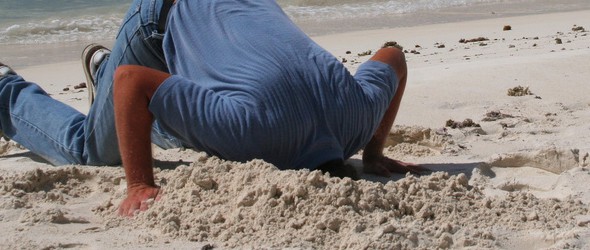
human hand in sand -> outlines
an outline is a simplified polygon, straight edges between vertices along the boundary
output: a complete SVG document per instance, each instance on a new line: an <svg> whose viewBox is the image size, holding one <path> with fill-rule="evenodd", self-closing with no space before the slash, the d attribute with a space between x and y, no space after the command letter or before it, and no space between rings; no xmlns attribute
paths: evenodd
<svg viewBox="0 0 590 250"><path fill-rule="evenodd" d="M419 174L430 170L419 165L411 163L404 162L397 160L391 159L382 155L380 156L371 157L367 159L363 156L363 168L364 172L381 176L388 177L395 173L399 173L404 174L409 172L415 174Z"/></svg>
<svg viewBox="0 0 590 250"><path fill-rule="evenodd" d="M133 216L136 211L143 211L147 209L149 199L158 199L159 187L155 185L153 169L151 142L151 125L154 119L148 108L151 97L159 85L171 75L166 73L143 67L127 65L118 68L115 74L115 80L113 93L115 108L115 123L117 131L119 146L127 182L127 196L119 208L119 214L125 216Z"/></svg>
<svg viewBox="0 0 590 250"><path fill-rule="evenodd" d="M139 186L128 187L127 196L120 205L118 213L122 216L132 217L138 211L146 211L149 207L149 200L152 199L156 200L156 201L160 199L160 188L156 186L138 185Z"/></svg>
<svg viewBox="0 0 590 250"><path fill-rule="evenodd" d="M409 172L417 174L428 169L426 169L415 164L402 162L388 158L383 155L383 151L388 136L397 115L405 89L407 78L407 66L405 56L397 43L390 44L386 43L383 48L377 51L375 55L370 58L370 60L384 63L390 66L395 72L396 79L391 80L397 80L397 87L395 94L382 118L378 127L368 144L364 148L363 158L364 172L378 175L388 177L393 173L405 173ZM325 164L319 167L326 167ZM344 169L342 166L338 168Z"/></svg>
<svg viewBox="0 0 590 250"><path fill-rule="evenodd" d="M398 87L395 94L378 127L369 143L365 147L363 155L364 172L378 175L388 177L393 173L411 173L418 174L424 171L428 171L428 169L415 164L394 160L384 156L382 152L398 111L405 88L407 76L407 67L404 54L399 48L385 48L378 51L371 59L385 63L391 66L395 71L398 78Z"/></svg>

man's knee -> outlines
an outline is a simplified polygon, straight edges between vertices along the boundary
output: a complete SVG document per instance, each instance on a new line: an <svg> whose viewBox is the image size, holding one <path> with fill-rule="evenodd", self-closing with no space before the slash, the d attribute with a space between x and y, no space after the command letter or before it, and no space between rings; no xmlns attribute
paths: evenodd
<svg viewBox="0 0 590 250"><path fill-rule="evenodd" d="M141 68L140 66L132 65L123 65L116 68L114 75L114 80L115 84L123 82L132 82L140 80L138 79L141 75Z"/></svg>
<svg viewBox="0 0 590 250"><path fill-rule="evenodd" d="M385 63L391 66L395 70L396 74L400 79L406 77L407 73L407 66L406 62L405 55L400 49L396 48L383 48L378 51L371 59L372 60L380 61Z"/></svg>
<svg viewBox="0 0 590 250"><path fill-rule="evenodd" d="M139 88L142 81L141 77L142 77L141 69L139 66L131 65L122 65L124 66L119 66L116 70L114 74L114 80L113 95L116 100L119 96L123 96L128 95L131 93L137 93Z"/></svg>
<svg viewBox="0 0 590 250"><path fill-rule="evenodd" d="M404 78L407 74L407 65L405 55L401 50L397 49L394 50L392 57L393 57L394 65L393 67L400 78L403 76Z"/></svg>

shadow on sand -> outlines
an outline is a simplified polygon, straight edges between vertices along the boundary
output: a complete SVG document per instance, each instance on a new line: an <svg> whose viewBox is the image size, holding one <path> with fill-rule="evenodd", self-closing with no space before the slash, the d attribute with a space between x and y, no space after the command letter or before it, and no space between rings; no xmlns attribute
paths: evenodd
<svg viewBox="0 0 590 250"><path fill-rule="evenodd" d="M471 178L473 170L481 166L486 165L482 162L474 162L470 163L435 163L419 164L426 168L431 170L430 172L426 172L420 175L425 176L435 172L447 172L451 175L458 175L462 173L466 175L469 178ZM362 161L358 159L351 159L346 162L354 167L360 174L361 179L371 181L377 182L386 183L390 181L396 181L401 179L405 177L405 174L393 174L390 178L377 176L375 175L362 173Z"/></svg>

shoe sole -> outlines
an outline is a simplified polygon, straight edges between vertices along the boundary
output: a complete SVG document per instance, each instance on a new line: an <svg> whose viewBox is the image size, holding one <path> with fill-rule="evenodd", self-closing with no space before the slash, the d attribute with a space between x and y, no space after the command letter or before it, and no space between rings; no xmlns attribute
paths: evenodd
<svg viewBox="0 0 590 250"><path fill-rule="evenodd" d="M90 66L90 62L95 52L102 49L108 49L101 45L93 43L86 46L83 52L81 57L84 71L86 78L87 83L88 95L89 104L92 105L94 101L95 97L95 86L94 79L91 72Z"/></svg>
<svg viewBox="0 0 590 250"><path fill-rule="evenodd" d="M10 66L6 65L1 62L0 63L0 76L7 75L15 75L17 74ZM2 72L3 71L5 72Z"/></svg>
<svg viewBox="0 0 590 250"><path fill-rule="evenodd" d="M1 130L0 132L0 139L3 139L7 142L11 141L9 140L11 139L4 135L4 134Z"/></svg>
<svg viewBox="0 0 590 250"><path fill-rule="evenodd" d="M7 68L7 73L5 74L16 74L10 67L0 62L0 67L3 68ZM4 139L7 143L11 139L6 136L4 134L2 130L0 130L0 139ZM5 75L1 73L0 74L0 78L1 78Z"/></svg>

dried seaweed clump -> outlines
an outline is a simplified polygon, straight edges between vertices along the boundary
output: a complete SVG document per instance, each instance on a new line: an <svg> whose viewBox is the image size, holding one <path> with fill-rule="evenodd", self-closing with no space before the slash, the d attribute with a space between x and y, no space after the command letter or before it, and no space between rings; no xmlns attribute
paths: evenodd
<svg viewBox="0 0 590 250"><path fill-rule="evenodd" d="M509 96L521 96L532 95L534 94L530 91L529 87L523 87L519 85L519 86L512 88L508 89L507 94Z"/></svg>
<svg viewBox="0 0 590 250"><path fill-rule="evenodd" d="M454 129L458 128L473 127L481 127L480 124L475 123L473 120L468 118L469 119L466 119L462 122L457 122L451 119L449 119L446 123L446 127L450 127Z"/></svg>
<svg viewBox="0 0 590 250"><path fill-rule="evenodd" d="M399 49L403 51L403 46L402 46L395 41L388 41L383 44L382 48L394 47Z"/></svg>
<svg viewBox="0 0 590 250"><path fill-rule="evenodd" d="M360 57L361 56L367 56L372 54L372 50L370 50L360 53L356 54Z"/></svg>
<svg viewBox="0 0 590 250"><path fill-rule="evenodd" d="M481 120L486 122L490 121L494 121L499 120L506 118L513 118L514 116L507 114L502 113L499 111L493 111L486 113L486 117Z"/></svg>
<svg viewBox="0 0 590 250"><path fill-rule="evenodd" d="M563 42L561 38L555 38L556 45L557 44L563 44Z"/></svg>
<svg viewBox="0 0 590 250"><path fill-rule="evenodd" d="M579 26L575 25L574 26L572 29L572 31L577 32L585 32L585 30L583 26Z"/></svg>
<svg viewBox="0 0 590 250"><path fill-rule="evenodd" d="M459 43L467 43L476 42L489 41L489 39L484 37L477 37L479 38L467 39L461 39L460 38Z"/></svg>

